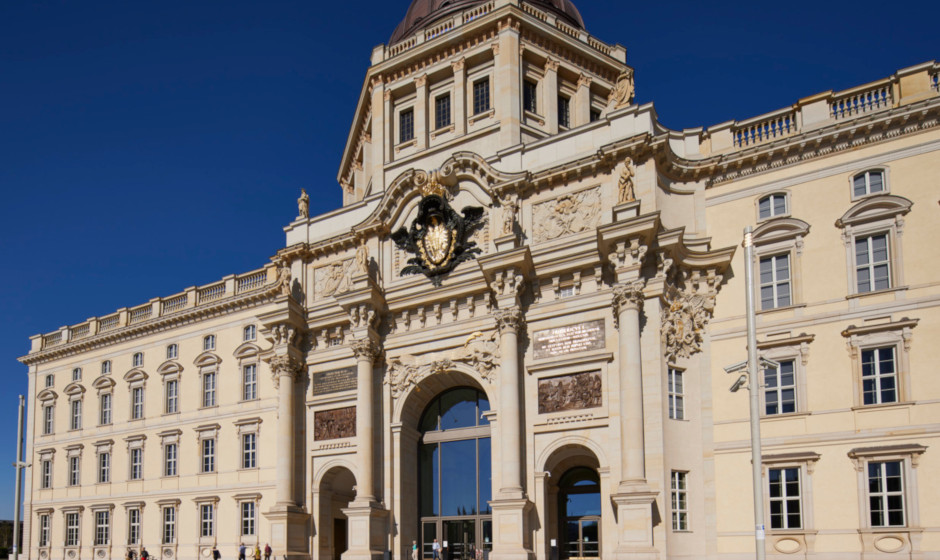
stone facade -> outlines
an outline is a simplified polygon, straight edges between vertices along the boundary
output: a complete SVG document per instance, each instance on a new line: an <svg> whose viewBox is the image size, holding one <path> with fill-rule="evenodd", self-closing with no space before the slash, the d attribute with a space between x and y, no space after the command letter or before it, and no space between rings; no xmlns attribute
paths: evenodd
<svg viewBox="0 0 940 560"><path fill-rule="evenodd" d="M460 560L486 552L498 560L549 560L557 546L562 558L750 558L754 551L747 400L721 368L745 357L744 266L754 266L758 277L758 337L761 354L781 366L762 373L761 398L768 556L779 558L929 558L940 554L940 505L929 499L939 461L940 386L931 373L940 334L937 178L940 174L940 64L926 63L851 90L818 94L766 115L698 130L670 131L658 123L652 106L633 104L633 73L622 47L608 45L563 21L546 3L502 0L468 3L397 44L376 47L339 171L344 208L309 218L304 197L271 266L31 338L28 366L30 403L25 525L28 558L117 558L142 548L165 559L210 557L213 545L230 557L239 543L271 545L277 557L355 560L410 557L413 540L427 558L435 536ZM474 507L449 515L445 506L457 469L433 453L471 441L476 475ZM472 412L449 430L447 395L459 395ZM755 263L737 249L746 225L754 226Z"/></svg>

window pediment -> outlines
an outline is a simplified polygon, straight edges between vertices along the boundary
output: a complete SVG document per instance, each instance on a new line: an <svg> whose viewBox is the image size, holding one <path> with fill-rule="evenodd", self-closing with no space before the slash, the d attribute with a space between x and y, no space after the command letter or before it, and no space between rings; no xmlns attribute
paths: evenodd
<svg viewBox="0 0 940 560"><path fill-rule="evenodd" d="M80 383L74 382L66 386L63 391L65 395L72 396L80 396L85 393L85 389Z"/></svg>
<svg viewBox="0 0 940 560"><path fill-rule="evenodd" d="M53 389L47 388L42 391L37 395L37 399L43 402L54 401L57 399L58 395Z"/></svg>
<svg viewBox="0 0 940 560"><path fill-rule="evenodd" d="M864 199L852 206L842 217L837 220L835 225L840 228L866 222L889 218L894 218L899 215L907 214L913 205L911 201L903 197L888 194L872 196Z"/></svg>
<svg viewBox="0 0 940 560"><path fill-rule="evenodd" d="M157 373L163 376L173 374L180 374L183 368L177 361L169 360L162 363L157 369Z"/></svg>
<svg viewBox="0 0 940 560"><path fill-rule="evenodd" d="M116 383L113 379L107 376L101 376L92 383L92 387L99 391L108 389L113 387Z"/></svg>
<svg viewBox="0 0 940 560"><path fill-rule="evenodd" d="M249 342L245 342L235 349L234 357L239 360L256 357L261 351L260 347L253 343Z"/></svg>
<svg viewBox="0 0 940 560"><path fill-rule="evenodd" d="M125 374L123 378L125 381L129 382L145 381L149 376L143 370L137 369L133 369Z"/></svg>
<svg viewBox="0 0 940 560"><path fill-rule="evenodd" d="M777 218L775 219L770 219L754 230L753 235L754 243L759 245L806 236L810 230L810 226L807 222L794 218Z"/></svg>
<svg viewBox="0 0 940 560"><path fill-rule="evenodd" d="M211 352L202 352L194 361L194 365L199 368L215 366L222 362L218 356Z"/></svg>

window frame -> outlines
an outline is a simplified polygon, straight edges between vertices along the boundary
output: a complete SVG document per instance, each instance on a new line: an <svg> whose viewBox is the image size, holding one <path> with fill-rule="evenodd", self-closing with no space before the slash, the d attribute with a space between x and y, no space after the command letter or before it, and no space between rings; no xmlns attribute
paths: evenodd
<svg viewBox="0 0 940 560"><path fill-rule="evenodd" d="M113 392L109 391L99 393L99 405L98 426L104 426L111 425L113 422Z"/></svg>
<svg viewBox="0 0 940 560"><path fill-rule="evenodd" d="M683 376L685 370L674 365L670 364L667 368L667 381L666 385L667 403L667 417L671 420L677 420L682 421L686 420L685 413L685 383ZM679 380L679 387L677 392L675 381L677 377Z"/></svg>
<svg viewBox="0 0 940 560"><path fill-rule="evenodd" d="M135 352L132 356L132 368L139 368L143 367L144 363L144 357L142 352Z"/></svg>
<svg viewBox="0 0 940 560"><path fill-rule="evenodd" d="M130 547L135 547L141 545L142 529L142 508L138 506L126 508L127 526L127 533L126 544Z"/></svg>
<svg viewBox="0 0 940 560"><path fill-rule="evenodd" d="M774 254L770 254L757 259L758 263L758 286L757 286L761 311L767 311L791 307L793 304L793 286L792 257L789 252ZM788 277L785 280L778 278L778 260L786 257L787 263L786 269ZM763 289L768 286L772 288L773 294L772 301L769 307L764 307ZM763 282L763 273L762 269L764 261L770 261L771 282L767 283ZM783 304L781 301L781 290L780 285L786 284L787 288L786 291L787 303Z"/></svg>
<svg viewBox="0 0 940 560"><path fill-rule="evenodd" d="M851 173L847 177L849 185L850 200L854 202L868 197L886 194L890 194L890 168L885 166L875 166ZM873 192L870 189L870 177L872 173L880 173L882 177L882 190ZM865 176L865 182L866 184L865 193L861 194L856 194L855 189L855 179L861 176Z"/></svg>
<svg viewBox="0 0 940 560"><path fill-rule="evenodd" d="M898 363L898 354L896 345L890 345L861 348L860 352L862 369L861 373L862 391L862 406L872 406L884 404L892 404L900 402ZM886 361L883 356L886 351L890 351L891 372L881 372L882 366ZM893 385L893 389L883 388L883 381L891 378ZM865 376L866 364L871 364L874 374ZM874 382L874 391L867 391L865 386L867 381ZM886 395L889 391L893 391L893 400L885 400ZM869 393L874 395L873 402L867 402ZM870 354L872 358L871 362L866 360L866 354Z"/></svg>
<svg viewBox="0 0 940 560"><path fill-rule="evenodd" d="M209 474L216 473L217 445L217 440L214 436L200 439L200 474Z"/></svg>
<svg viewBox="0 0 940 560"><path fill-rule="evenodd" d="M177 513L178 505L161 505L161 544L168 545L176 544L177 538Z"/></svg>
<svg viewBox="0 0 940 560"><path fill-rule="evenodd" d="M69 416L69 431L78 431L82 430L83 411L82 407L83 400L80 398L71 398L69 402L70 413Z"/></svg>
<svg viewBox="0 0 940 560"><path fill-rule="evenodd" d="M38 528L37 543L38 549L47 548L50 546L51 538L51 513L48 511L44 511L38 514L37 526Z"/></svg>
<svg viewBox="0 0 940 560"><path fill-rule="evenodd" d="M180 412L179 403L179 379L176 377L165 379L164 388L164 414L177 414Z"/></svg>
<svg viewBox="0 0 940 560"><path fill-rule="evenodd" d="M243 338L242 342L252 342L257 340L257 326L254 324L250 324L243 327Z"/></svg>
<svg viewBox="0 0 940 560"><path fill-rule="evenodd" d="M801 334L784 338L775 338L758 341L758 349L760 357L779 362L793 361L794 370L794 412L767 414L767 394L764 378L766 368L761 367L759 373L761 382L760 403L761 419L765 420L777 418L785 418L808 413L807 366L809 361L810 345L815 340L815 334Z"/></svg>
<svg viewBox="0 0 940 560"><path fill-rule="evenodd" d="M131 393L130 406L130 420L142 420L145 414L144 409L145 398L144 385L130 386ZM138 395L140 395L139 402L138 401Z"/></svg>
<svg viewBox="0 0 940 560"><path fill-rule="evenodd" d="M778 540L793 539L800 543L801 550L805 551L811 548L806 544L812 544L812 538L816 533L813 502L814 504L813 479L815 467L821 455L815 452L790 452L778 454L763 455L761 459L763 499L768 516L767 525L768 543L772 548ZM768 472L772 469L788 469L795 468L799 471L800 496L799 496L801 524L800 528L773 528L771 514L770 477Z"/></svg>
<svg viewBox="0 0 940 560"><path fill-rule="evenodd" d="M254 401L259 399L258 390L258 363L246 363L241 365L242 375L242 401ZM249 381L249 371L251 371L253 377L252 381ZM249 388L251 388L251 391L249 395Z"/></svg>
<svg viewBox="0 0 940 560"><path fill-rule="evenodd" d="M81 544L81 510L63 510L64 518L64 527L65 531L64 546L67 548L78 548ZM74 518L74 524L71 522Z"/></svg>
<svg viewBox="0 0 940 560"><path fill-rule="evenodd" d="M802 257L805 238L810 230L810 225L802 220L790 217L773 217L765 221L753 231L754 255L752 264L755 278L754 297L759 304L758 314L771 312L805 306L803 295ZM789 305L764 309L761 295L760 264L763 259L776 257L788 255L790 300Z"/></svg>
<svg viewBox="0 0 940 560"><path fill-rule="evenodd" d="M396 122L397 140L396 145L406 144L416 140L416 129L415 131L416 121L415 108L413 104L398 108ZM409 128L406 128L405 123L406 116L410 117ZM406 132L410 132L410 136L406 137Z"/></svg>
<svg viewBox="0 0 940 560"><path fill-rule="evenodd" d="M791 216L791 204L790 193L787 191L775 191L759 197L755 200L755 214L757 219L757 223L762 223L777 218L782 218ZM774 199L777 197L783 198L784 203L784 207L783 211L779 213L775 213ZM764 200L769 200L769 214L762 217L760 206Z"/></svg>
<svg viewBox="0 0 940 560"><path fill-rule="evenodd" d="M77 382L82 380L82 368L80 367L76 367L72 369L72 382Z"/></svg>
<svg viewBox="0 0 940 560"><path fill-rule="evenodd" d="M258 505L256 499L245 499L239 501L239 517L240 521L239 534L242 537L252 537L256 536L258 531L257 516ZM246 509L250 509L250 516L246 516Z"/></svg>
<svg viewBox="0 0 940 560"><path fill-rule="evenodd" d="M257 455L258 442L256 432L247 432L241 434L241 469L245 470L258 468Z"/></svg>
<svg viewBox="0 0 940 560"><path fill-rule="evenodd" d="M919 444L908 443L865 448L854 448L848 452L849 459L853 462L857 475L857 485L859 520L859 532L862 538L863 553L879 553L875 546L877 539L887 534L899 538L909 550L911 543L911 534L922 532L919 510L919 496L917 472L921 455L926 451L927 447ZM904 526L872 526L871 519L869 484L869 465L873 463L884 463L887 462L901 462L902 494L904 513Z"/></svg>
<svg viewBox="0 0 940 560"><path fill-rule="evenodd" d="M67 463L68 467L67 476L67 487L76 487L81 486L81 454L69 454Z"/></svg>
<svg viewBox="0 0 940 560"><path fill-rule="evenodd" d="M528 112L538 116L539 98L539 81L528 76L523 78L522 97L522 106L523 112Z"/></svg>
<svg viewBox="0 0 940 560"><path fill-rule="evenodd" d="M112 371L112 364L111 360L105 360L101 362L101 374L104 375L110 374Z"/></svg>
<svg viewBox="0 0 940 560"><path fill-rule="evenodd" d="M914 329L920 320L903 318L898 321L858 327L852 324L841 333L847 340L852 366L854 388L853 395L853 409L857 410L884 407L909 405L913 396L910 383L910 352ZM864 393L863 360L863 352L869 349L894 347L897 400L893 402L876 404L865 404Z"/></svg>
<svg viewBox="0 0 940 560"><path fill-rule="evenodd" d="M200 381L202 394L201 399L201 409L218 407L218 374L216 368L211 368L200 372Z"/></svg>
<svg viewBox="0 0 940 560"><path fill-rule="evenodd" d="M40 483L39 485L40 489L53 489L53 459L51 454L44 456L40 459Z"/></svg>
<svg viewBox="0 0 940 560"><path fill-rule="evenodd" d="M851 299L870 294L876 294L905 288L903 249L902 239L905 220L904 216L910 212L913 203L905 198L887 194L880 193L863 197L836 221L836 227L841 228L846 260L847 298ZM885 234L888 257L888 288L874 289L863 292L859 291L856 240ZM854 300L851 304L854 310L859 304Z"/></svg>
<svg viewBox="0 0 940 560"><path fill-rule="evenodd" d="M557 117L557 122L560 129L571 129L571 104L572 96L559 92L557 95L556 105Z"/></svg>
<svg viewBox="0 0 940 560"><path fill-rule="evenodd" d="M128 481L136 481L143 480L143 466L144 462L143 457L143 447L133 447L128 450Z"/></svg>
<svg viewBox="0 0 940 560"><path fill-rule="evenodd" d="M54 426L54 403L47 403L42 405L42 435L51 435L55 433Z"/></svg>
<svg viewBox="0 0 940 560"><path fill-rule="evenodd" d="M99 449L97 455L97 484L108 484L111 482L112 456L110 448L106 449Z"/></svg>
<svg viewBox="0 0 940 560"><path fill-rule="evenodd" d="M97 509L92 512L94 516L94 537L93 542L96 547L108 546L111 541L111 511L108 509Z"/></svg>
<svg viewBox="0 0 940 560"><path fill-rule="evenodd" d="M470 86L470 100L471 116L477 116L486 114L493 109L491 90L491 75L488 73L481 76L476 76L472 78L468 77L468 81ZM477 90L477 85L481 85L481 102L478 107Z"/></svg>
<svg viewBox="0 0 940 560"><path fill-rule="evenodd" d="M216 347L216 334L208 334L203 337L203 352L215 351Z"/></svg>
<svg viewBox="0 0 940 560"><path fill-rule="evenodd" d="M434 131L440 131L454 125L453 116L452 96L450 91L446 91L444 92L433 96L434 106ZM441 113L441 101L446 99L446 122L443 121Z"/></svg>
<svg viewBox="0 0 940 560"><path fill-rule="evenodd" d="M178 343L171 343L166 346L166 360L178 359Z"/></svg>
<svg viewBox="0 0 940 560"><path fill-rule="evenodd" d="M199 508L200 531L199 536L201 538L210 538L214 537L216 532L215 523L215 503L199 503Z"/></svg>
<svg viewBox="0 0 940 560"><path fill-rule="evenodd" d="M689 511L689 487L688 480L689 471L681 470L670 470L670 504L671 528L672 532L691 532L691 527ZM681 480L683 487L677 487ZM684 507L680 506L684 503Z"/></svg>

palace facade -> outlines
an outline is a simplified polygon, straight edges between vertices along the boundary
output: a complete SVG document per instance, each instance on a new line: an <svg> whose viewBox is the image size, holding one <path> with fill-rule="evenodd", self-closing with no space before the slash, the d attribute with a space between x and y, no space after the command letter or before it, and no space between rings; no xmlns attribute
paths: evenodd
<svg viewBox="0 0 940 560"><path fill-rule="evenodd" d="M777 364L759 373L767 554L770 558L923 559L940 556L940 501L930 498L940 475L940 381L931 364L940 363L940 187L940 64L928 62L851 90L820 93L765 115L702 129L671 131L659 123L652 104L636 105L626 50L592 37L569 0L414 1L389 41L372 54L338 173L344 206L321 216L308 216L306 192L282 248L262 268L32 337L28 355L29 403L25 527L28 559L107 560L146 550L161 560L210 558L213 545L230 558L240 543L271 545L277 558L331 560L409 559L415 542L421 558L432 558L435 539L454 560L751 558L754 545L747 396L722 369L745 358L745 266L755 267L759 352ZM744 226L753 226L754 262L740 248Z"/></svg>

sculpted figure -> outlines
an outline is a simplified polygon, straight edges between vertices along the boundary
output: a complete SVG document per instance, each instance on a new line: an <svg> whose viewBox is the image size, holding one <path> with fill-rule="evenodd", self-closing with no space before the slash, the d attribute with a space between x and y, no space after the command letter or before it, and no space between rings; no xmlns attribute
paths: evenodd
<svg viewBox="0 0 940 560"><path fill-rule="evenodd" d="M610 101L612 101L614 110L630 105L633 101L635 92L634 88L633 69L627 68L618 78L616 86L610 95Z"/></svg>
<svg viewBox="0 0 940 560"><path fill-rule="evenodd" d="M280 287L280 291L281 295L291 295L291 272L289 266L283 264L278 270L278 280Z"/></svg>
<svg viewBox="0 0 940 560"><path fill-rule="evenodd" d="M306 189L302 189L302 195L297 199L298 207L299 217L305 218L309 218L309 197L305 190Z"/></svg>
<svg viewBox="0 0 940 560"><path fill-rule="evenodd" d="M369 253L368 248L364 243L357 248L355 256L358 272L362 274L369 274Z"/></svg>
<svg viewBox="0 0 940 560"><path fill-rule="evenodd" d="M631 158L627 157L624 163L624 169L622 170L618 185L619 199L620 203L632 202L636 200L633 177L634 175L633 166L633 162Z"/></svg>
<svg viewBox="0 0 940 560"><path fill-rule="evenodd" d="M519 205L514 196L510 195L506 195L502 202L503 207L502 214L502 218L501 235L509 235L513 233L513 228L517 218L517 214L519 209Z"/></svg>

